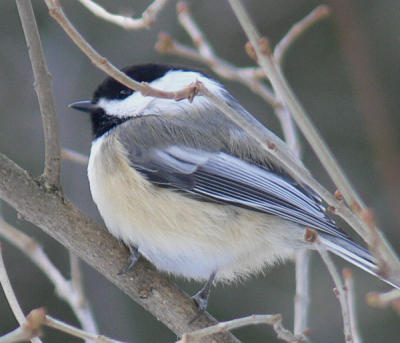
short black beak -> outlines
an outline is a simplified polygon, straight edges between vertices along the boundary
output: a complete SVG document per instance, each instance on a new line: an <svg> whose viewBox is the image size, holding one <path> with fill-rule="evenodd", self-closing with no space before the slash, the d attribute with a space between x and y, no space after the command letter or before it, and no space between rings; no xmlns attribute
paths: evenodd
<svg viewBox="0 0 400 343"><path fill-rule="evenodd" d="M85 112L90 113L94 111L99 108L98 107L97 104L95 104L90 101L86 100L87 101L80 101L69 104L68 107L81 111Z"/></svg>

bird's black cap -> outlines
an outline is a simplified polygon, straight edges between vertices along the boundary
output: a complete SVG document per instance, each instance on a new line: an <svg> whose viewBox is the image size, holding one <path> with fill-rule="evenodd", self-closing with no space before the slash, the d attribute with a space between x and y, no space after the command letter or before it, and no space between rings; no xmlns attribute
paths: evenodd
<svg viewBox="0 0 400 343"><path fill-rule="evenodd" d="M119 100L123 100L133 93L135 92L111 77L107 77L97 88L94 93L93 97L91 101L79 101L71 104L68 106L77 110L89 113L91 118L94 137L98 138L118 125L132 118L129 117L118 117L107 114L98 104L98 99ZM148 63L147 64L133 65L120 70L133 79L139 82L151 82L162 77L171 70L184 70L189 71L193 70L185 67L164 64Z"/></svg>
<svg viewBox="0 0 400 343"><path fill-rule="evenodd" d="M124 73L133 79L138 82L151 82L162 77L168 72L172 70L190 70L184 67L165 64L151 63L146 64L134 65L121 69ZM125 86L111 77L107 77L98 87L94 93L92 101L95 104L100 98L111 99L123 99L135 92Z"/></svg>

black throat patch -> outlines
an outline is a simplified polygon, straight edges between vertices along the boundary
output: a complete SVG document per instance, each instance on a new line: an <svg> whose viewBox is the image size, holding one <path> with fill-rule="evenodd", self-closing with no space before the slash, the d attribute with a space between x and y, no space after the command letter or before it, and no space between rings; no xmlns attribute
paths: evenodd
<svg viewBox="0 0 400 343"><path fill-rule="evenodd" d="M128 120L132 119L132 117L121 117L111 116L106 114L103 109L99 108L91 113L92 131L95 139L100 137L104 134L112 129Z"/></svg>
<svg viewBox="0 0 400 343"><path fill-rule="evenodd" d="M139 82L147 82L149 83L164 76L167 72L174 70L179 70L190 71L190 69L184 67L165 64L149 63L147 64L135 65L124 68L122 70L126 75ZM97 88L94 93L91 103L96 104L100 99L113 100L123 100L135 92L120 83L111 77L107 77ZM91 113L92 130L95 138L97 138L118 125L132 118L130 117L119 117L106 114L103 109L98 108Z"/></svg>

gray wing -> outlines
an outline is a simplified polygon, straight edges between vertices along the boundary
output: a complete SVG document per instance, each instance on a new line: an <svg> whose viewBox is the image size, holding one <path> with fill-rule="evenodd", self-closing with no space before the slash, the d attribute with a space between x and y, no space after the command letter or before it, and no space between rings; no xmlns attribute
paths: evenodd
<svg viewBox="0 0 400 343"><path fill-rule="evenodd" d="M176 189L188 194L199 196L205 200L216 201L278 216L305 226L320 230L335 236L346 238L345 234L338 230L334 222L326 216L324 207L315 195L290 181L263 168L249 163L223 152L207 152L192 148L172 146L165 148L141 148L137 147L129 149L129 156L132 166L146 176L148 180L155 184Z"/></svg>

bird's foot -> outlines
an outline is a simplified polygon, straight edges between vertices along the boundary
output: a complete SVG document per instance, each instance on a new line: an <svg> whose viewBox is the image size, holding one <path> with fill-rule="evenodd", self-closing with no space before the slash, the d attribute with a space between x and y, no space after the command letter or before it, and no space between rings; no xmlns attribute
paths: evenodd
<svg viewBox="0 0 400 343"><path fill-rule="evenodd" d="M129 261L127 267L126 267L120 271L119 271L118 275L123 275L129 272L134 266L140 257L141 255L137 247L129 247L130 253Z"/></svg>

